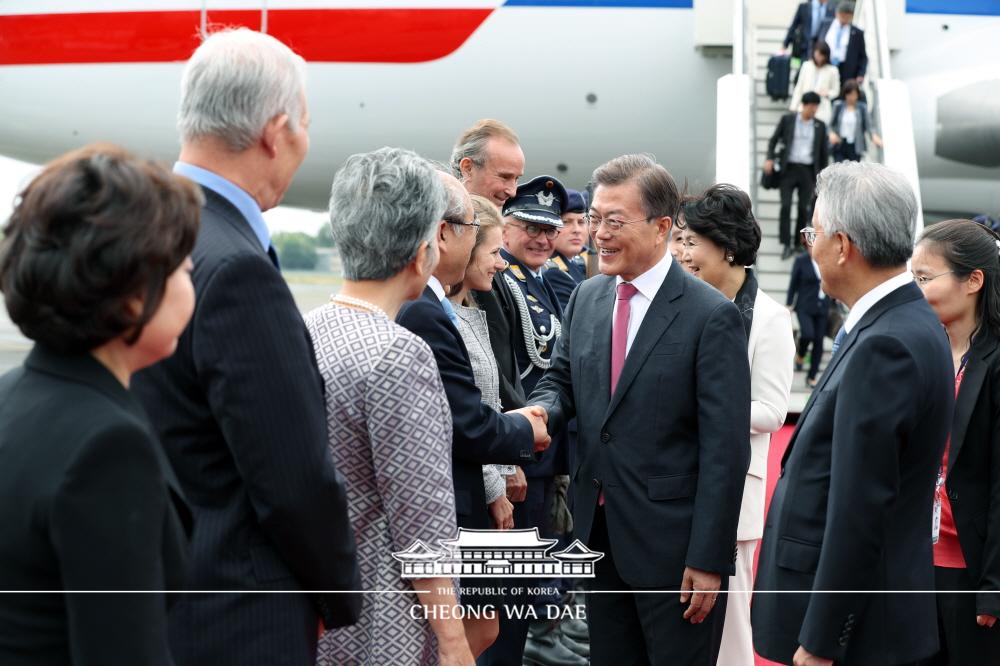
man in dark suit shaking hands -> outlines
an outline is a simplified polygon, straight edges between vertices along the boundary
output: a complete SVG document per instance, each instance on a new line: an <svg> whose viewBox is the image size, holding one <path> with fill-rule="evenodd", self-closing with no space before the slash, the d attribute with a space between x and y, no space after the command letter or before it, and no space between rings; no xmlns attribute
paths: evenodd
<svg viewBox="0 0 1000 666"><path fill-rule="evenodd" d="M336 591L360 589L353 536L348 520L344 485L329 455L323 387L308 332L279 269L261 211L277 206L308 150L308 115L304 85L304 61L274 38L245 29L211 35L195 52L184 71L179 126L183 147L174 171L200 184L205 196L201 230L193 252L196 310L173 358L136 375L134 384L193 508L195 522L188 590L232 590L225 594L185 594L169 619L171 647L179 665L223 664L313 665L319 620L328 628L355 622L360 599ZM324 590L310 597L298 590Z"/></svg>
<svg viewBox="0 0 1000 666"><path fill-rule="evenodd" d="M552 363L528 400L546 408L552 433L577 416L579 456L575 466L575 535L591 548L606 554L595 566L594 593L587 595L592 664L715 665L719 649L727 595L720 594L733 571L738 517L749 459L750 382L744 329L737 307L718 291L686 273L667 251L667 239L679 207L679 192L670 174L647 155L626 155L604 164L594 172L595 190L587 221L598 246L601 275L580 284L570 300Z"/></svg>
<svg viewBox="0 0 1000 666"><path fill-rule="evenodd" d="M803 411L782 462L782 469L766 520L752 610L755 650L769 659L798 666L908 664L936 653L938 645L934 595L891 593L934 589L932 558L932 510L936 476L951 423L954 388L951 357L945 333L905 265L912 252L917 205L912 188L902 175L878 164L846 162L827 168L819 177L819 194L812 226L803 233L821 272L823 291L852 308L839 337L839 347Z"/></svg>

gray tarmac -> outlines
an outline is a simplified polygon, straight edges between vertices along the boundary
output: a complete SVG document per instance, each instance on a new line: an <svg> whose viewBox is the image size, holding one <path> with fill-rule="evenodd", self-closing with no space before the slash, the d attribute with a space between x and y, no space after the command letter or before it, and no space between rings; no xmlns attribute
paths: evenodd
<svg viewBox="0 0 1000 666"><path fill-rule="evenodd" d="M292 272L285 276L297 304L303 314L327 302L331 294L337 290L340 282L339 278L331 274L315 272ZM0 374L20 365L32 346L32 341L24 337L9 318L5 306L0 311Z"/></svg>

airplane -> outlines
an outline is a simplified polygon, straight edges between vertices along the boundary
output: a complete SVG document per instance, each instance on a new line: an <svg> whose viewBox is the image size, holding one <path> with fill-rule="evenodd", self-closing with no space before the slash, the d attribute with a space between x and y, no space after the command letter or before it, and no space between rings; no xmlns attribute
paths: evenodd
<svg viewBox="0 0 1000 666"><path fill-rule="evenodd" d="M625 152L651 152L694 191L711 183L714 175L716 80L731 71L730 60L711 49L696 48L696 0L233 0L0 0L0 154L41 163L67 150L97 140L110 141L165 160L175 158L178 148L175 126L181 68L204 32L222 26L241 25L266 31L290 45L309 62L307 87L312 118L310 153L283 203L323 209L334 172L348 155L387 145L406 147L444 162L458 133L481 117L501 118L518 132L527 155L526 173L553 173L575 188L584 186L594 166ZM902 43L892 57L893 75L909 85L924 210L966 214L1000 212L1000 79L997 69L1000 2L994 0L904 0ZM781 0L782 13L791 18L796 2Z"/></svg>

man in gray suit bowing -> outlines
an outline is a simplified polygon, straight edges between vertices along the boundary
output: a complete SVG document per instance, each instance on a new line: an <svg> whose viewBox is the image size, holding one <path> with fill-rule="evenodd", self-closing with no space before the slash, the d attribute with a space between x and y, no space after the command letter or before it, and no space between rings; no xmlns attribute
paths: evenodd
<svg viewBox="0 0 1000 666"><path fill-rule="evenodd" d="M570 300L552 364L528 400L547 409L552 433L576 415L579 426L579 452L574 474L576 535L591 548L605 553L588 596L592 664L716 664L725 612L724 586L734 570L736 531L745 475L749 464L750 385L745 336L738 309L714 288L684 272L667 251L667 239L679 207L679 192L669 172L647 155L625 155L602 165L593 174L596 187L587 218L599 252L601 276L582 282ZM674 591L648 595L649 590Z"/></svg>

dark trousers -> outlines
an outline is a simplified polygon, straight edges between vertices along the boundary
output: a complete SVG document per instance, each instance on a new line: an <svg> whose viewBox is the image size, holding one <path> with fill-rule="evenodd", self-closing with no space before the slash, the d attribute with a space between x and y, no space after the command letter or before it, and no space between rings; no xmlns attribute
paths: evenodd
<svg viewBox="0 0 1000 666"><path fill-rule="evenodd" d="M591 663L595 666L716 666L720 648L728 594L719 594L715 606L704 622L695 626L682 618L686 605L680 604L678 592L682 572L677 572L677 584L672 591L659 594L633 588L621 579L614 560L613 549L609 542L603 506L597 508L588 547L606 554L595 566L595 579L587 586L586 603L590 633ZM722 576L722 591L727 589L729 576Z"/></svg>
<svg viewBox="0 0 1000 666"><path fill-rule="evenodd" d="M976 621L976 594L936 594L939 636L941 651L934 657L920 662L920 666L954 666L1000 664L1000 623L992 628L980 627ZM935 588L942 590L971 590L976 589L967 569L956 569L935 567Z"/></svg>
<svg viewBox="0 0 1000 666"><path fill-rule="evenodd" d="M788 162L780 179L779 239L781 244L786 245L801 245L798 230L809 225L811 220L812 201L815 188L815 177L812 165L797 164ZM790 218L793 190L797 195L797 214L794 238L790 226Z"/></svg>
<svg viewBox="0 0 1000 666"><path fill-rule="evenodd" d="M477 660L477 666L521 666L530 622L529 618L506 617L505 613L501 612L498 638ZM554 496L554 486L552 477L527 478L527 492L524 502L514 503L514 517L515 529L527 529L538 527L542 538L549 538L551 531L548 518ZM525 595L506 595L501 602L505 605L534 605L536 600ZM509 581L511 587L548 587L552 581L513 579ZM547 599L543 603L554 603Z"/></svg>
<svg viewBox="0 0 1000 666"><path fill-rule="evenodd" d="M813 314L806 314L796 311L800 330L797 348L797 355L802 358L807 354L811 344L812 354L810 365L807 374L807 379L813 379L817 377L822 359L824 339L827 326L827 315L826 308L822 307L819 311Z"/></svg>
<svg viewBox="0 0 1000 666"><path fill-rule="evenodd" d="M857 151L855 145L842 140L842 141L833 147L831 152L834 162L853 161L860 161L860 155Z"/></svg>

